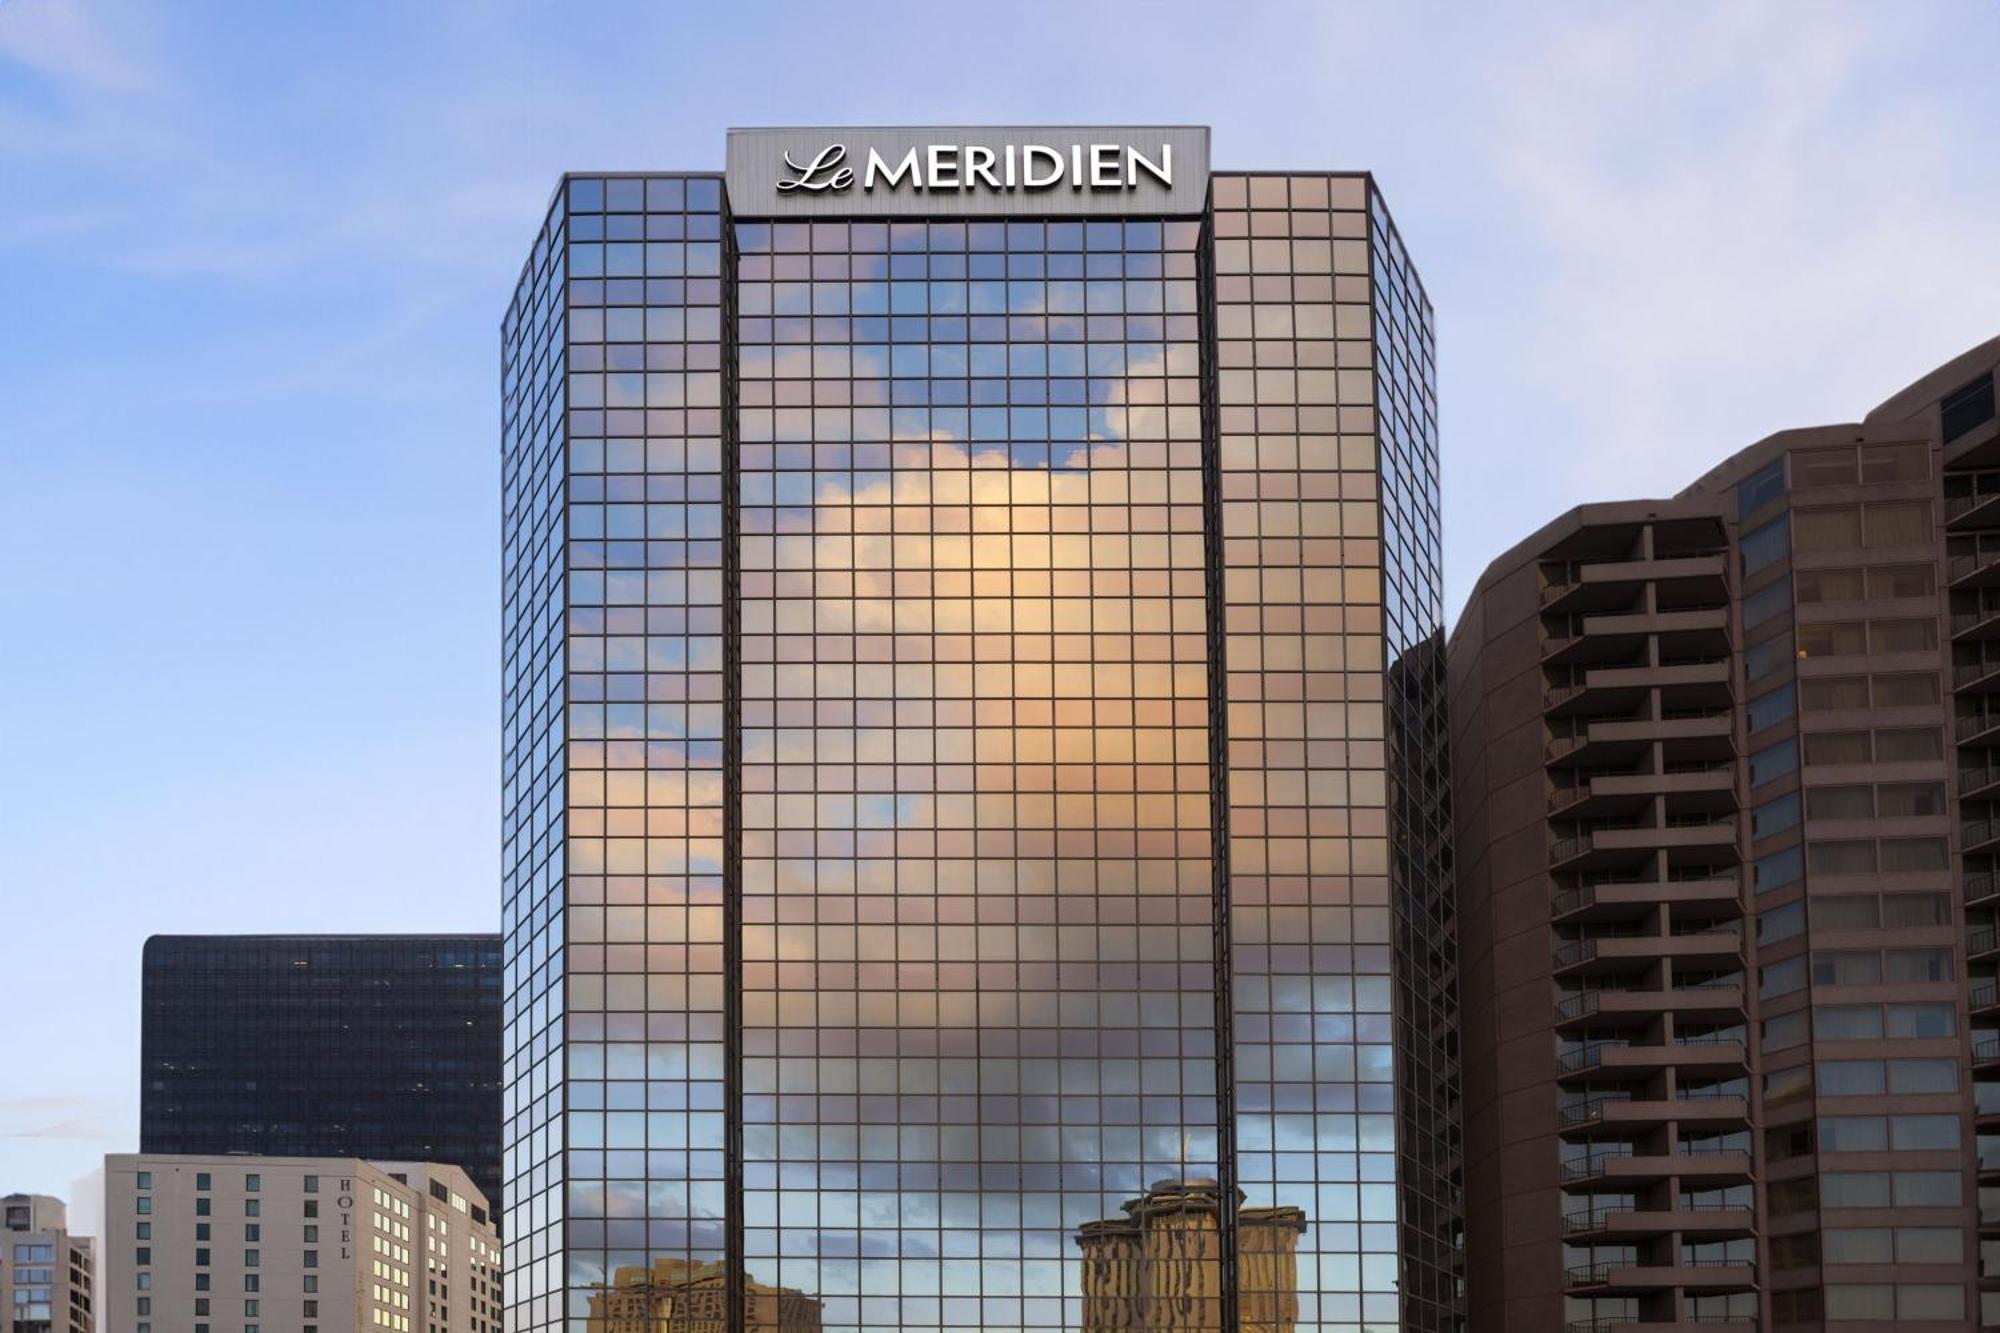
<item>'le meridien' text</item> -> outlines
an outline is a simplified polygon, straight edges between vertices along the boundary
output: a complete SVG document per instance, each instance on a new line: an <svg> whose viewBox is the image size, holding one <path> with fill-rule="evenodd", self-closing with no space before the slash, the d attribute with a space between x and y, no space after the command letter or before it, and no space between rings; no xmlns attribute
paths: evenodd
<svg viewBox="0 0 2000 1333"><path fill-rule="evenodd" d="M995 192L1069 190L1135 190L1147 177L1162 187L1172 186L1172 144L1162 144L1156 159L1126 144L1071 144L1066 151L1049 145L929 145L921 149L913 147L891 162L871 146L859 170L849 163L846 145L832 143L801 164L787 150L783 160L795 177L777 182L778 192L842 193L859 184L863 192L901 188L937 193L984 189Z"/></svg>

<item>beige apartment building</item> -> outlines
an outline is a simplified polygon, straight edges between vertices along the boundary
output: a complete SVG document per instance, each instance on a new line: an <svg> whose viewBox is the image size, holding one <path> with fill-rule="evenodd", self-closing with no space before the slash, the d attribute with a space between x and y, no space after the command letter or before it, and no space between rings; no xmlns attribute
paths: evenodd
<svg viewBox="0 0 2000 1333"><path fill-rule="evenodd" d="M95 1260L93 1239L68 1234L66 1207L62 1201L47 1195L11 1194L0 1199L0 1321L0 1333L91 1333L94 1328L93 1291Z"/></svg>
<svg viewBox="0 0 2000 1333"><path fill-rule="evenodd" d="M113 1333L498 1333L502 1327L501 1250L485 1197L457 1166L348 1159L126 1154L106 1158L106 1328Z"/></svg>

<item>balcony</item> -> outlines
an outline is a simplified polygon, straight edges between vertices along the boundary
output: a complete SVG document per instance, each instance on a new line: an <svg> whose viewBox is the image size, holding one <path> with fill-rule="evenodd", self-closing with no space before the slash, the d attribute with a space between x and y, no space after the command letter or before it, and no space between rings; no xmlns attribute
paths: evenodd
<svg viewBox="0 0 2000 1333"><path fill-rule="evenodd" d="M1698 1205L1630 1207L1618 1206L1578 1210L1564 1215L1565 1236L1598 1235L1626 1236L1657 1235L1678 1231L1686 1237L1729 1235L1748 1232L1752 1228L1753 1216L1751 1206L1745 1205Z"/></svg>
<svg viewBox="0 0 2000 1333"><path fill-rule="evenodd" d="M1600 772L1576 775L1574 785L1557 787L1549 793L1548 806L1550 815L1580 819L1635 813L1656 799L1665 798L1679 807L1726 811L1734 807L1733 771L1726 761L1685 771L1661 773Z"/></svg>
<svg viewBox="0 0 2000 1333"><path fill-rule="evenodd" d="M1960 717L1955 722L1955 743L1961 746L1986 748L2000 746L2000 712Z"/></svg>
<svg viewBox="0 0 2000 1333"><path fill-rule="evenodd" d="M1651 860L1655 852L1694 849L1727 853L1727 860L1735 860L1735 822L1729 818L1706 818L1662 826L1653 824L1600 826L1585 833L1553 843L1550 848L1551 869L1578 870L1638 865Z"/></svg>
<svg viewBox="0 0 2000 1333"><path fill-rule="evenodd" d="M1959 768L1957 776L1957 791L1961 800L1993 800L2000 796L2000 765L1988 763L1978 766Z"/></svg>
<svg viewBox="0 0 2000 1333"><path fill-rule="evenodd" d="M1973 979L1969 984L1968 993L1969 1008L1975 1015L1990 1014L2000 1009L2000 981L1990 977Z"/></svg>
<svg viewBox="0 0 2000 1333"><path fill-rule="evenodd" d="M1705 929L1687 934L1661 935L1656 933L1602 934L1583 939L1559 941L1552 951L1552 965L1558 975L1634 975L1646 972L1663 959L1672 958L1683 961L1734 962L1741 957L1741 942L1732 922L1732 929Z"/></svg>
<svg viewBox="0 0 2000 1333"><path fill-rule="evenodd" d="M1559 1107L1559 1125L1565 1131L1600 1129L1609 1132L1655 1128L1674 1121L1684 1129L1737 1129L1748 1125L1748 1098L1742 1095L1669 1098L1606 1093Z"/></svg>
<svg viewBox="0 0 2000 1333"><path fill-rule="evenodd" d="M1538 596L1543 610L1583 611L1629 603L1646 582L1668 584L1676 593L1713 602L1727 596L1727 557L1723 552L1668 557L1576 562L1543 571L1548 580Z"/></svg>
<svg viewBox="0 0 2000 1333"><path fill-rule="evenodd" d="M1668 762L1694 763L1729 760L1734 754L1730 711L1726 708L1695 710L1687 715L1640 718L1597 719L1571 734L1552 737L1545 747L1545 764L1597 769L1628 766L1637 762L1654 743L1661 743Z"/></svg>
<svg viewBox="0 0 2000 1333"><path fill-rule="evenodd" d="M2000 659L1983 659L1975 661L1956 664L1953 669L1953 688L1961 692L1980 693L2000 691Z"/></svg>
<svg viewBox="0 0 2000 1333"><path fill-rule="evenodd" d="M1975 1038L1972 1044L1972 1062L1976 1072L1989 1072L2000 1070L2000 1035Z"/></svg>
<svg viewBox="0 0 2000 1333"><path fill-rule="evenodd" d="M1546 666L1620 663L1629 660L1651 635L1660 637L1663 659L1712 658L1729 652L1727 604L1719 601L1712 605L1654 610L1619 610L1569 615L1544 628L1539 660Z"/></svg>
<svg viewBox="0 0 2000 1333"><path fill-rule="evenodd" d="M1721 915L1733 915L1741 911L1740 887L1734 878L1706 877L1667 881L1652 879L1601 882L1559 892L1551 900L1552 917L1558 921L1599 921L1630 920L1643 917L1660 904L1699 906Z"/></svg>
<svg viewBox="0 0 2000 1333"><path fill-rule="evenodd" d="M1973 588L2000 585L2000 550L1982 549L1977 551L1950 557L1947 564L1946 577L1951 588Z"/></svg>
<svg viewBox="0 0 2000 1333"><path fill-rule="evenodd" d="M1952 640L1959 642L1982 642L2000 638L2000 606L1983 606L1969 610L1953 612L1950 618L1950 629Z"/></svg>
<svg viewBox="0 0 2000 1333"><path fill-rule="evenodd" d="M2000 878L1990 872L1977 872L1963 876L1963 901L1967 908L1994 905L2000 898Z"/></svg>
<svg viewBox="0 0 2000 1333"><path fill-rule="evenodd" d="M1627 1319L1622 1315L1595 1315L1589 1319L1572 1319L1562 1326L1562 1333L1728 1333L1728 1329L1755 1329L1757 1315L1689 1315L1684 1319Z"/></svg>
<svg viewBox="0 0 2000 1333"><path fill-rule="evenodd" d="M1663 1265L1630 1260L1606 1260L1567 1268L1565 1286L1574 1291L1588 1291L1594 1294L1635 1293L1682 1287L1696 1294L1755 1290L1754 1266L1746 1261L1688 1260ZM1670 1326L1622 1319L1609 1321L1609 1328L1637 1333ZM1728 1321L1747 1325L1754 1322L1749 1316L1731 1316ZM1714 1322L1690 1316L1690 1322L1713 1328Z"/></svg>
<svg viewBox="0 0 2000 1333"><path fill-rule="evenodd" d="M2000 523L2000 493L1947 496L1945 502L1945 519L1947 530L1964 531L1992 527Z"/></svg>
<svg viewBox="0 0 2000 1333"><path fill-rule="evenodd" d="M1989 960L2000 954L2000 935L1993 924L1975 925L1968 930L1966 938L1967 958L1974 962Z"/></svg>
<svg viewBox="0 0 2000 1333"><path fill-rule="evenodd" d="M1554 1015L1557 1026L1593 1019L1615 1020L1622 1017L1636 1021L1647 1020L1666 1013L1695 1018L1735 1018L1744 1014L1743 989L1737 984L1666 989L1606 989L1585 991L1561 998L1555 1006Z"/></svg>

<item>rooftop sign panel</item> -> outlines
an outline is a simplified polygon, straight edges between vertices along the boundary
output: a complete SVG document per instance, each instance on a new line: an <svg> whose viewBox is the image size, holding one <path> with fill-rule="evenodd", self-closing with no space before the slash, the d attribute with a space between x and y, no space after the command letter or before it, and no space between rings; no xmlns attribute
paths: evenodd
<svg viewBox="0 0 2000 1333"><path fill-rule="evenodd" d="M1207 127L856 127L729 130L727 153L727 185L731 211L738 217L936 217L1196 215L1204 209L1209 171L1209 133Z"/></svg>

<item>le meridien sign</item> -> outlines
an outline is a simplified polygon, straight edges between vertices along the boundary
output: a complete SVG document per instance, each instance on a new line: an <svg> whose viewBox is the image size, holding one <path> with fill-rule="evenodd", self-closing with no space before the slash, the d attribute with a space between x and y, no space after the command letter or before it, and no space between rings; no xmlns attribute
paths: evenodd
<svg viewBox="0 0 2000 1333"><path fill-rule="evenodd" d="M735 129L728 134L727 181L731 210L737 217L939 216L1199 214L1204 206L1208 174L1208 130L1203 127L1103 127L859 128Z"/></svg>

